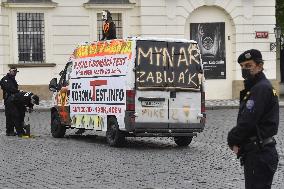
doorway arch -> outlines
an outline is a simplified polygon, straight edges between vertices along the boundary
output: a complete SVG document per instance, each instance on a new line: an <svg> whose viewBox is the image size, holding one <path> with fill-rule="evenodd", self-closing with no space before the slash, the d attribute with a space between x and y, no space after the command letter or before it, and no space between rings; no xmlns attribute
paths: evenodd
<svg viewBox="0 0 284 189"><path fill-rule="evenodd" d="M186 25L185 30L186 38L191 38L191 31L197 31L192 28L194 27L204 25L208 27L215 26L221 28L224 26L224 34L222 38L224 46L222 46L224 53L223 52L224 65L222 65L222 60L220 59L221 62L214 62L209 64L210 61L206 60L206 64L204 64L205 71L205 75L211 72L210 79L206 79L206 99L232 99L233 95L233 82L236 77L236 59L235 61L236 53L236 31L234 23L232 18L223 8L216 6L202 6L193 10L189 15L186 21ZM207 43L204 39L201 43L199 40L199 44L202 43L204 48L204 40L207 45L206 48L209 49L210 47L210 40L213 42L210 37ZM219 28L219 33L222 32ZM205 56L202 57L205 59Z"/></svg>

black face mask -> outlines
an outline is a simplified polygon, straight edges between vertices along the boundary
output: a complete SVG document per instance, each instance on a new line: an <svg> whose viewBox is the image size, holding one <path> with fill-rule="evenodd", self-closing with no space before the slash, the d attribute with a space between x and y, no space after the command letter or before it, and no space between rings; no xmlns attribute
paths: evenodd
<svg viewBox="0 0 284 189"><path fill-rule="evenodd" d="M16 76L16 75L9 73L10 78L15 78Z"/></svg>
<svg viewBox="0 0 284 189"><path fill-rule="evenodd" d="M241 70L242 72L242 76L245 80L249 80L253 78L254 76L251 74L250 69L243 69Z"/></svg>

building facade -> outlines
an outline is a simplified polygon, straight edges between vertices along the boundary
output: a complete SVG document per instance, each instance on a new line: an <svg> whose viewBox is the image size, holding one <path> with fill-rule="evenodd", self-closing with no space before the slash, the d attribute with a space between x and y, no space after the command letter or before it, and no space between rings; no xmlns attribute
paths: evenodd
<svg viewBox="0 0 284 189"><path fill-rule="evenodd" d="M266 75L277 89L276 74L277 70L275 49L270 49L275 40L274 30L275 24L275 0L170 0L78 0L74 1L66 0L2 0L0 11L0 77L7 73L11 65L17 66L19 71L17 80L22 89L39 94L42 99L48 99L51 95L48 89L50 79L57 76L64 67L75 47L82 42L99 40L101 36L101 11L106 9L110 11L117 28L117 37L122 38L133 36L179 38L194 39L199 43L205 70L206 82L206 99L226 99L237 98L242 85L241 71L239 66L236 62L238 55L245 50L255 48L262 51L265 62L264 66Z"/></svg>

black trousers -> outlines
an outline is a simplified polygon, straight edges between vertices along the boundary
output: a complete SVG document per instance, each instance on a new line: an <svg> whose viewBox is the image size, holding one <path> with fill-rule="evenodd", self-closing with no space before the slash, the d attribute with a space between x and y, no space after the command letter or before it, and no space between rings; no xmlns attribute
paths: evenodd
<svg viewBox="0 0 284 189"><path fill-rule="evenodd" d="M25 115L25 107L18 106L12 102L7 102L5 105L6 126L6 133L13 133L15 127L17 135L25 134L25 132L23 128L23 124Z"/></svg>
<svg viewBox="0 0 284 189"><path fill-rule="evenodd" d="M8 109L7 105L5 105L5 109L6 125L6 134L10 134L14 133L14 126L13 117L11 113L9 111L9 107Z"/></svg>
<svg viewBox="0 0 284 189"><path fill-rule="evenodd" d="M246 153L244 159L244 164L245 184L245 188L248 189L271 189L274 174L276 171L279 159L278 154L277 152L274 144L270 145L268 145L257 151L251 152Z"/></svg>

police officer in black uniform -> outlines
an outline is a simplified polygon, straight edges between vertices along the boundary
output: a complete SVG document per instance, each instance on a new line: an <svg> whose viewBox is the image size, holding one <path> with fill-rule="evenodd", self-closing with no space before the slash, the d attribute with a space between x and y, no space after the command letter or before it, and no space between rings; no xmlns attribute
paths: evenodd
<svg viewBox="0 0 284 189"><path fill-rule="evenodd" d="M5 108L6 124L6 135L9 136L14 136L17 134L14 132L13 117L13 116L7 112L8 107L7 103L7 99L12 95L19 92L18 88L18 84L15 78L17 74L18 71L16 67L12 67L8 70L10 71L1 79L1 87L3 90L3 96Z"/></svg>
<svg viewBox="0 0 284 189"><path fill-rule="evenodd" d="M39 103L39 97L30 92L27 92L21 91L17 93L8 97L6 104L7 104L7 115L13 117L12 122L15 127L16 131L18 136L24 136L26 133L24 129L24 122L25 112L27 111L27 107L29 110L33 109L34 104L38 105Z"/></svg>
<svg viewBox="0 0 284 189"><path fill-rule="evenodd" d="M245 79L244 82L245 89L240 92L240 104L236 126L229 131L227 141L229 146L237 155L240 159L241 163L244 167L245 183L246 189L270 189L275 171L276 171L279 159L278 154L275 147L276 143L273 136L277 134L279 121L279 106L277 94L263 72L263 61L261 52L255 49L251 49L246 51L239 56L238 61L241 67L242 73L242 77Z"/></svg>

